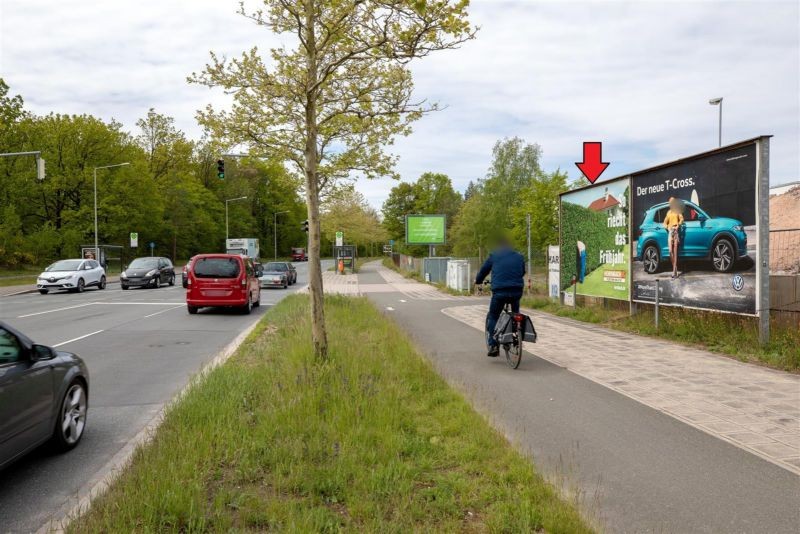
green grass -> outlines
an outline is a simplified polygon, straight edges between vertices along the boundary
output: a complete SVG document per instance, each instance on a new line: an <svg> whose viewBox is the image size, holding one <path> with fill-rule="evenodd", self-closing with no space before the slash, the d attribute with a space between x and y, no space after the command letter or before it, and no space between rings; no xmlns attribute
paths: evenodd
<svg viewBox="0 0 800 534"><path fill-rule="evenodd" d="M547 298L524 298L522 306L561 316L597 324L627 332L656 337L684 343L732 356L741 361L764 364L776 368L793 372L800 372L800 330L797 326L773 320L771 326L771 338L769 344L762 347L759 342L757 322L755 318L670 307L661 307L660 312L660 328L656 331L652 308L630 317L627 307L618 306L607 309L600 306L581 306L575 307L563 306Z"/></svg>
<svg viewBox="0 0 800 534"><path fill-rule="evenodd" d="M310 350L308 298L295 294L271 309L250 337L226 365L214 371L171 408L150 445L136 452L132 463L105 496L96 501L89 513L71 524L68 532L340 532L585 532L590 530L571 504L561 500L530 463L435 373L429 361L417 353L406 335L364 299L326 296L331 358L325 363L315 362Z"/></svg>

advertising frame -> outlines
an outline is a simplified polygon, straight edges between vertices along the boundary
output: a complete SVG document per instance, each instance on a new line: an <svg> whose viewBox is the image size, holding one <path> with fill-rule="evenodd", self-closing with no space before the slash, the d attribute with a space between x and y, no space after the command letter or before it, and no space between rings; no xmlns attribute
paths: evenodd
<svg viewBox="0 0 800 534"><path fill-rule="evenodd" d="M567 256L564 252L564 197L577 194L583 194L595 190L602 191L607 190L609 186L613 187L625 184L629 191L631 184L630 175L624 175L564 192L559 194L559 247L560 251L559 258L559 276L566 274L565 263ZM579 282L575 281L568 287L564 287L560 277L559 279L559 297L566 292L571 294L574 289L577 295L594 298L609 298L615 300L631 302L631 285L632 281L631 270L631 254L624 254L626 277L626 290L624 294L612 295L587 293L578 291L573 286ZM631 238L631 229L630 218L626 213L624 224L616 227L624 230L625 242L624 247L630 248ZM624 202L629 203L629 198Z"/></svg>
<svg viewBox="0 0 800 534"><path fill-rule="evenodd" d="M405 217L405 221L406 245L425 245L429 246L440 245L447 245L447 216L444 214L407 214ZM409 221L412 219L441 219L442 235L442 239L439 241L426 240L414 241L410 241Z"/></svg>
<svg viewBox="0 0 800 534"><path fill-rule="evenodd" d="M765 343L769 337L769 156L771 135L762 135L664 163L645 169L569 191L562 192L559 196L559 246L563 248L563 195L594 188L623 179L630 180L632 191L630 201L632 209L636 209L636 195L632 193L636 186L638 177L682 164L747 147L753 144L755 157L754 196L754 227L753 234L757 242L754 250L753 267L755 271L754 279L755 305L752 314L710 307L695 306L682 303L661 302L658 304L719 313L725 313L755 317L759 317L759 333L761 342ZM633 247L633 240L635 229L634 215L632 213L628 220L628 239L631 249L630 258L632 270L636 253ZM636 303L654 304L652 300L640 300L633 297L634 276L632 272L629 287L629 301L634 311ZM565 256L562 251L560 262L560 267L563 273Z"/></svg>

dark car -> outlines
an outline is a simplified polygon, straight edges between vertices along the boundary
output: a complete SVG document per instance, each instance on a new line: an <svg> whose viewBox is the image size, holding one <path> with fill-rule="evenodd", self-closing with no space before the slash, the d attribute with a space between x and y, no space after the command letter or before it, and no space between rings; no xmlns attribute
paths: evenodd
<svg viewBox="0 0 800 534"><path fill-rule="evenodd" d="M287 286L295 284L297 280L297 272L294 266L289 262L269 262L262 267L263 273L260 278L262 287L277 286L286 288Z"/></svg>
<svg viewBox="0 0 800 534"><path fill-rule="evenodd" d="M742 222L736 219L724 217L712 217L691 201L683 201L686 209L684 223L680 229L680 243L677 256L682 259L708 260L714 270L720 272L730 272L738 260L747 257L747 236ZM638 232L636 260L642 261L645 272L652 275L659 270L661 263L669 259L668 232L662 223L669 208L669 203L661 203L648 208Z"/></svg>
<svg viewBox="0 0 800 534"><path fill-rule="evenodd" d="M50 440L57 449L64 451L74 448L79 442L84 432L88 407L89 375L85 363L76 355L34 343L28 338L5 323L0 322L0 469L42 444Z"/></svg>
<svg viewBox="0 0 800 534"><path fill-rule="evenodd" d="M292 248L291 261L308 261L306 250L303 248Z"/></svg>
<svg viewBox="0 0 800 534"><path fill-rule="evenodd" d="M126 290L132 287L149 287L158 288L162 283L166 283L173 287L176 277L173 264L168 258L160 257L142 257L134 259L120 275L121 289Z"/></svg>
<svg viewBox="0 0 800 534"><path fill-rule="evenodd" d="M250 258L236 254L202 254L195 257L188 275L186 297L187 309L190 314L196 314L201 307L233 307L238 308L243 312L249 314L253 307L260 306L260 287L258 278L259 272Z"/></svg>

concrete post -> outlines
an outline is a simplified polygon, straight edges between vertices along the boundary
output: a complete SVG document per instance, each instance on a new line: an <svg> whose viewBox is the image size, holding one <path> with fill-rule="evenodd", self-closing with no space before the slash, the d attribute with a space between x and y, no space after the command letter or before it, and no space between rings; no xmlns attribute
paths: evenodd
<svg viewBox="0 0 800 534"><path fill-rule="evenodd" d="M767 136L761 138L756 142L757 164L756 168L757 178L756 220L758 237L757 266L756 277L757 275L756 307L759 319L759 340L762 345L768 344L770 335L770 301L769 246L769 162L770 140Z"/></svg>

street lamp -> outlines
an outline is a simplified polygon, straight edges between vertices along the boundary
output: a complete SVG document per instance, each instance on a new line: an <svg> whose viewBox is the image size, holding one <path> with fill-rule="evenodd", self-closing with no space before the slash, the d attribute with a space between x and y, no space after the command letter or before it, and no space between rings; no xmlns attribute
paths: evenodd
<svg viewBox="0 0 800 534"><path fill-rule="evenodd" d="M99 262L101 261L99 249L98 234L98 214L97 191L97 170L113 168L130 165L129 161L124 163L114 164L96 167L93 168L94 201L94 243L95 259Z"/></svg>
<svg viewBox="0 0 800 534"><path fill-rule="evenodd" d="M277 215L279 214L288 213L289 211L290 210L285 210L283 211L275 212L274 215L274 222L273 226L274 232L274 260L277 260Z"/></svg>
<svg viewBox="0 0 800 534"><path fill-rule="evenodd" d="M244 197L239 197L225 200L225 206L226 228L226 241L228 240L229 234L228 227L229 229L228 216L228 203L234 201L242 200L246 200L248 196L242 196Z"/></svg>
<svg viewBox="0 0 800 534"><path fill-rule="evenodd" d="M714 98L709 100L710 105L719 105L719 120L718 133L719 145L721 148L721 137L722 115L722 107L723 97Z"/></svg>

